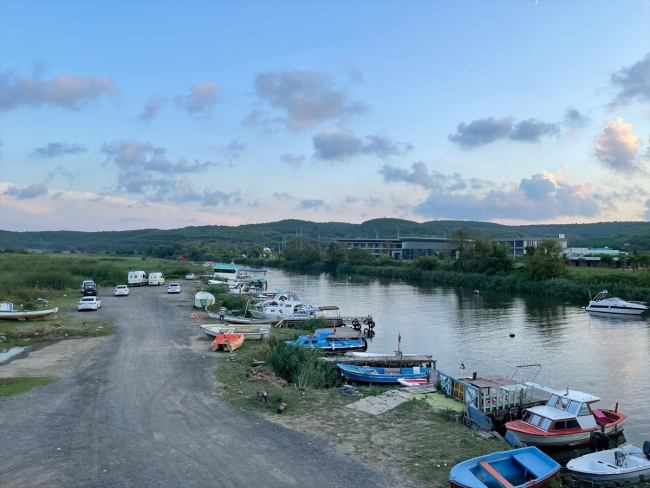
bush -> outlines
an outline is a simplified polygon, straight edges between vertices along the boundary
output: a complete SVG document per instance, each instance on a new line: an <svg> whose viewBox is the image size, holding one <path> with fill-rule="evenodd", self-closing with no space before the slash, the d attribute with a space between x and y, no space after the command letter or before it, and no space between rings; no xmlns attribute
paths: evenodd
<svg viewBox="0 0 650 488"><path fill-rule="evenodd" d="M266 365L277 375L300 388L330 388L338 386L342 383L338 369L336 365L322 360L322 352L318 349L288 345L281 341L276 341L270 354L266 361Z"/></svg>

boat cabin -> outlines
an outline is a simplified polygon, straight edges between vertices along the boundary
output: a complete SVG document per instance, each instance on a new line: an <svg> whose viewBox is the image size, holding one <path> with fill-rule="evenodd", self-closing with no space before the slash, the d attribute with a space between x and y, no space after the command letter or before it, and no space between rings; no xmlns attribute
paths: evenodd
<svg viewBox="0 0 650 488"><path fill-rule="evenodd" d="M551 395L546 405L528 409L522 418L523 422L546 432L559 433L566 430L577 429L596 429L599 423L605 425L616 420L610 419L603 411L591 409L591 404L598 402L600 398L581 392L568 390L565 394L556 393Z"/></svg>

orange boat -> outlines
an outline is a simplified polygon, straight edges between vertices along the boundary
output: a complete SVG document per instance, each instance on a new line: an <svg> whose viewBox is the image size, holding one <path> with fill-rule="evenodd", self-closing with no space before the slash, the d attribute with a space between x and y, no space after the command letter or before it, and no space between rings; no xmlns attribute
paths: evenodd
<svg viewBox="0 0 650 488"><path fill-rule="evenodd" d="M227 333L217 335L212 343L212 350L216 351L223 348L224 351L232 352L243 344L244 340L244 334Z"/></svg>

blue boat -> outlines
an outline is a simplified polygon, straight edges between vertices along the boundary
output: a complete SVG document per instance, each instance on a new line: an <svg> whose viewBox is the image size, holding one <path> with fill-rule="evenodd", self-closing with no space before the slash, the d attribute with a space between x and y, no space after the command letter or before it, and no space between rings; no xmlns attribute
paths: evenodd
<svg viewBox="0 0 650 488"><path fill-rule="evenodd" d="M509 451L491 453L491 454L474 458L460 463L452 468L449 476L450 488L537 488L547 483L557 475L560 469L560 465L548 456L535 447L531 446Z"/></svg>
<svg viewBox="0 0 650 488"><path fill-rule="evenodd" d="M412 367L392 368L376 367L360 366L344 364L337 364L343 376L348 379L359 382L388 384L399 383L398 379L426 379L427 375L431 375L431 370L427 367Z"/></svg>
<svg viewBox="0 0 650 488"><path fill-rule="evenodd" d="M353 351L367 351L367 343L364 338L352 339L347 339L340 337L329 330L328 332L299 336L295 341L285 341L285 344L303 347L309 347L321 349L325 353L341 353Z"/></svg>

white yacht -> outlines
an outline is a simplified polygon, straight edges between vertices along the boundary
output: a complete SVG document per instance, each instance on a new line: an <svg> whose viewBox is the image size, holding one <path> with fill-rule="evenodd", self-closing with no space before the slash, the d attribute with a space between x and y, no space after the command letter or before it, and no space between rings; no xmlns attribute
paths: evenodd
<svg viewBox="0 0 650 488"><path fill-rule="evenodd" d="M604 290L596 295L589 303L585 310L591 312L618 314L629 315L637 315L642 313L649 308L648 307L645 302L633 301L626 301L616 297L608 297L608 291Z"/></svg>

